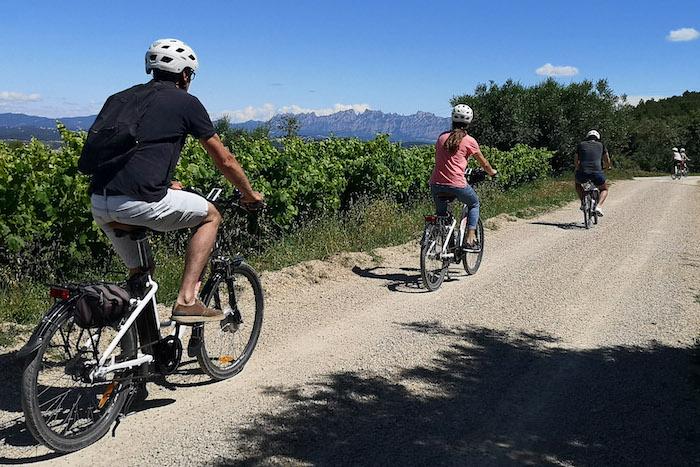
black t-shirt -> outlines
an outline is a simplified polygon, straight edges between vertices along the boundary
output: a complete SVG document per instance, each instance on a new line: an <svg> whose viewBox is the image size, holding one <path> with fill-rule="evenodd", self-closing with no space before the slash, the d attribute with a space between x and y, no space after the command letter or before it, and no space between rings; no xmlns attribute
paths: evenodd
<svg viewBox="0 0 700 467"><path fill-rule="evenodd" d="M586 173L601 172L602 170L602 159L607 150L603 144L599 141L593 140L587 140L578 144L577 147L578 159L580 164L579 171Z"/></svg>
<svg viewBox="0 0 700 467"><path fill-rule="evenodd" d="M187 135L191 135L199 139L206 139L216 134L213 125L204 107L198 99L184 90L176 87L175 83L164 81L157 82L153 81L148 86L157 85L158 89L152 99L139 125L137 136L139 147L124 165L113 174L93 178L92 191L100 194L105 187L111 192L129 196L135 199L150 202L160 201L166 194Z"/></svg>

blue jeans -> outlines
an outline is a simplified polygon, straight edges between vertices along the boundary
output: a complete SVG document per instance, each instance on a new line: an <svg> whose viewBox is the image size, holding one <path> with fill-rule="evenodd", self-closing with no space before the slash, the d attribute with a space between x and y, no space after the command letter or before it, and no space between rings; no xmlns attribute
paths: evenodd
<svg viewBox="0 0 700 467"><path fill-rule="evenodd" d="M447 193L455 195L457 199L466 205L468 209L468 229L476 229L480 213L480 205L478 196L473 188L468 185L463 188L446 185L431 184L431 190L436 209L437 215L442 216L447 215L447 201L439 199L437 193Z"/></svg>

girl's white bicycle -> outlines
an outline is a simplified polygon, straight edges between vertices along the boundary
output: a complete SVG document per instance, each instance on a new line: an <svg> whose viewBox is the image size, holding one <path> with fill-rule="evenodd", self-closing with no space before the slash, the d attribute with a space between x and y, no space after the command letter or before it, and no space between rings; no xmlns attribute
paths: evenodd
<svg viewBox="0 0 700 467"><path fill-rule="evenodd" d="M463 205L460 211L460 218L456 219L452 213L449 204L457 198L448 192L437 196L448 202L448 216L439 216L435 215L425 216L425 226L421 240L420 265L422 283L428 290L433 291L438 289L449 272L449 264L462 262L467 274L472 275L477 272L482 261L484 249L484 229L481 219L478 220L476 231L476 242L473 248L466 248L464 242L467 231L467 206ZM487 173L481 169L470 169L465 174L468 184L474 188L487 177Z"/></svg>

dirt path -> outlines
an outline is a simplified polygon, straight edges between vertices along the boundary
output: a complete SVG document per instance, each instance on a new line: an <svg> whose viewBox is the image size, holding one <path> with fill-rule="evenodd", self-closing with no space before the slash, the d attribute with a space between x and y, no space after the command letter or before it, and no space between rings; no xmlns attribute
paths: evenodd
<svg viewBox="0 0 700 467"><path fill-rule="evenodd" d="M600 226L584 231L576 204L534 219L503 223L498 230L487 232L485 260L477 275L468 277L455 266L451 279L433 294L418 287L417 248L415 244L378 251L383 260L378 266L366 255L346 255L329 263L313 262L264 277L271 294L260 344L244 373L228 381L210 385L200 376L167 388L152 385L147 408L125 419L115 434L78 453L57 457L33 443L20 424L9 422L21 412L12 389L13 365L0 359L5 382L0 384L0 462L21 464L46 461L59 465L219 464L444 464L477 465L530 464L561 465L679 465L700 464L700 409L691 368L692 346L700 331L700 181L695 177L673 182L668 177L615 183Z"/></svg>

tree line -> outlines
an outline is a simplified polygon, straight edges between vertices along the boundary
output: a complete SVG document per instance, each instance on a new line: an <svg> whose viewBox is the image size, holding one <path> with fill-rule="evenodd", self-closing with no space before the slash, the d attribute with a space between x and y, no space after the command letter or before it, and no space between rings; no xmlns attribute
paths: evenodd
<svg viewBox="0 0 700 467"><path fill-rule="evenodd" d="M651 100L631 106L625 95L617 95L606 80L561 84L553 79L548 79L538 84L527 87L510 79L501 85L494 82L478 85L473 93L456 96L450 100L452 105L463 103L470 105L476 113L471 132L481 144L507 150L521 143L554 151L553 168L557 173L572 170L576 144L582 140L588 130L593 129L600 131L613 159L614 165L620 168L670 172L672 165L672 147L685 147L689 155L691 172L700 170L700 92L687 91L682 95L656 101Z"/></svg>

